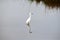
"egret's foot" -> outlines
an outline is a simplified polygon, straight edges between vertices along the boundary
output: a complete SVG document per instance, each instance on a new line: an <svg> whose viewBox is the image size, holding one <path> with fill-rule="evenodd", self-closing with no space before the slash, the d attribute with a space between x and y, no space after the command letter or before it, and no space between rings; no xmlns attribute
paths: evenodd
<svg viewBox="0 0 60 40"><path fill-rule="evenodd" d="M29 33L32 33L30 30Z"/></svg>

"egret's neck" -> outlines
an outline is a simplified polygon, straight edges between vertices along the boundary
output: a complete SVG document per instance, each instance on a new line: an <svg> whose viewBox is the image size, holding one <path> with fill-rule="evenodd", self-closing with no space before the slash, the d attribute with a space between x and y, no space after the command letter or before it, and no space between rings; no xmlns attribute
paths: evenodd
<svg viewBox="0 0 60 40"><path fill-rule="evenodd" d="M31 17L31 13L30 12L29 17Z"/></svg>

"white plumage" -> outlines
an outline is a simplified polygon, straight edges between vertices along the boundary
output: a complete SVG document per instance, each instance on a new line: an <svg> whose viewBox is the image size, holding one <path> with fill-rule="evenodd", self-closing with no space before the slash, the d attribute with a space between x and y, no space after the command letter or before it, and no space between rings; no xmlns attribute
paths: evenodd
<svg viewBox="0 0 60 40"><path fill-rule="evenodd" d="M31 19L31 11L29 14L29 17L26 22L26 23L30 34L31 32L32 34L30 25Z"/></svg>

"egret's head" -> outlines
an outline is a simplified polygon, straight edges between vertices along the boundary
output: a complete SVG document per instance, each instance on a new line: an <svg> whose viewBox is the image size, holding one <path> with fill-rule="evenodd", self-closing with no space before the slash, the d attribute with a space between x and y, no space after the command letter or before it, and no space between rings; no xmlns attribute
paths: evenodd
<svg viewBox="0 0 60 40"><path fill-rule="evenodd" d="M30 12L29 14L30 16L34 14Z"/></svg>

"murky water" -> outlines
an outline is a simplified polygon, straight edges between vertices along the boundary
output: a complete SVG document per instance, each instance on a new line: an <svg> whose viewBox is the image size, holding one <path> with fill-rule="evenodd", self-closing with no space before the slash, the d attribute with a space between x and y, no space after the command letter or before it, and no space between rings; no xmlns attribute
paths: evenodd
<svg viewBox="0 0 60 40"><path fill-rule="evenodd" d="M59 40L60 38L60 9L58 9L58 11L55 9L49 9L47 7L45 12L45 8L44 4L41 3L40 5L36 6L35 2L31 4L26 0L27 1L21 0L0 0L0 39L3 40ZM28 19L29 13L28 15L29 11L30 11L35 15L32 15L31 26L32 30L32 34L29 34L28 30L26 28L26 24L25 24L27 17Z"/></svg>

